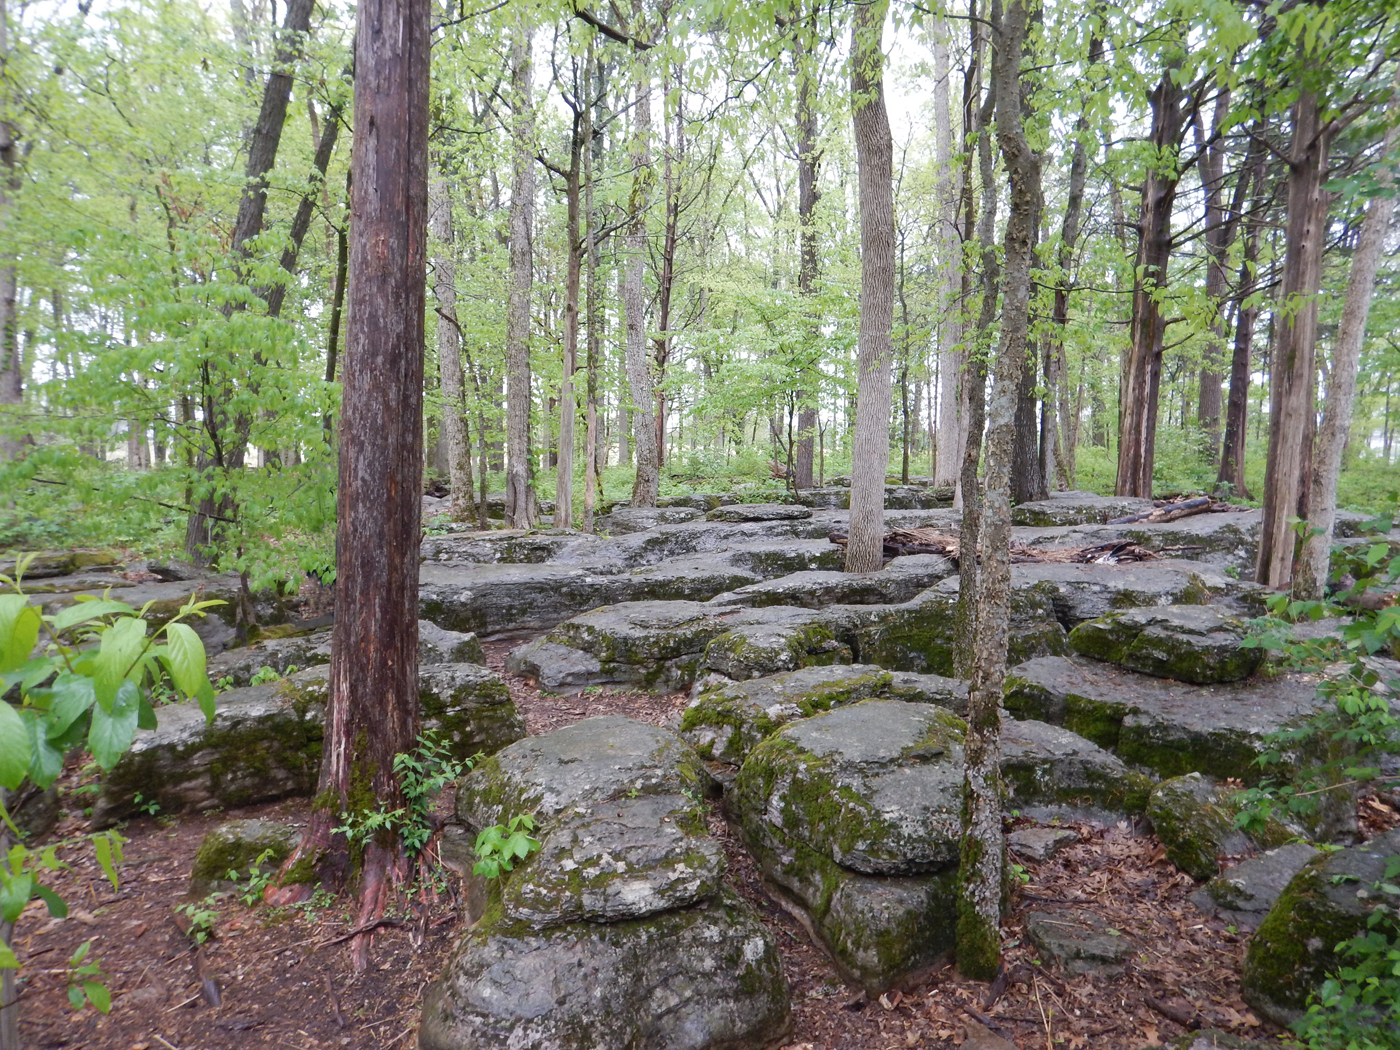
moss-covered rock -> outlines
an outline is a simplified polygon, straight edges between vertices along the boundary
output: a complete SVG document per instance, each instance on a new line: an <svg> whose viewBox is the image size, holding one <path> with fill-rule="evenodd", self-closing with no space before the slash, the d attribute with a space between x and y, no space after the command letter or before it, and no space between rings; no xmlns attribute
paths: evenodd
<svg viewBox="0 0 1400 1050"><path fill-rule="evenodd" d="M1301 1016L1309 995L1320 987L1324 979L1340 967L1335 946L1367 929L1367 918L1379 900L1372 886L1386 877L1400 853L1400 830L1392 830L1364 845L1318 856L1300 870L1277 900L1248 946L1242 976L1242 997L1269 1020L1288 1025Z"/></svg>
<svg viewBox="0 0 1400 1050"><path fill-rule="evenodd" d="M224 888L246 878L252 869L267 873L277 870L303 838L300 831L270 820L247 819L225 822L207 833L200 845L191 872L190 891L197 895ZM230 872L236 872L236 878L230 878Z"/></svg>
<svg viewBox="0 0 1400 1050"><path fill-rule="evenodd" d="M1272 820L1262 830L1251 835L1238 828L1235 819L1239 811L1231 801L1232 792L1197 772L1164 781L1154 789L1148 801L1146 813L1171 862L1197 880L1208 879L1220 872L1220 857L1283 845L1297 833Z"/></svg>
<svg viewBox="0 0 1400 1050"><path fill-rule="evenodd" d="M1087 492L1065 492L1056 494L1049 499L1022 503L1012 508L1012 525L1041 527L1092 524L1104 524L1116 518L1154 510L1150 498L1103 496Z"/></svg>
<svg viewBox="0 0 1400 1050"><path fill-rule="evenodd" d="M1003 722L1001 738L1001 768L1007 806L1038 818L1141 814L1153 786L1150 777L1127 767L1119 758L1064 728L1037 721L1008 719Z"/></svg>
<svg viewBox="0 0 1400 1050"><path fill-rule="evenodd" d="M1299 841L1285 844L1227 868L1193 893L1190 900L1208 914L1217 915L1229 922L1254 928L1259 925L1292 879L1304 866L1318 855L1319 851L1308 843Z"/></svg>
<svg viewBox="0 0 1400 1050"><path fill-rule="evenodd" d="M802 520L812 517L811 509L801 505L768 503L759 504L735 504L713 508L705 514L706 520L733 523Z"/></svg>
<svg viewBox="0 0 1400 1050"><path fill-rule="evenodd" d="M850 664L852 660L851 648L838 640L830 624L800 621L783 623L756 623L735 628L711 640L706 647L699 666L701 671L712 671L735 680L745 680L805 667Z"/></svg>
<svg viewBox="0 0 1400 1050"><path fill-rule="evenodd" d="M1116 664L1128 670L1198 684L1229 683L1246 678L1259 668L1263 655L1262 649L1241 647L1247 633L1243 624L1210 606L1188 605L1126 610L1077 625L1069 634L1069 645L1076 653Z"/></svg>
<svg viewBox="0 0 1400 1050"><path fill-rule="evenodd" d="M517 709L503 680L492 670L476 663L444 663L424 666L419 671L419 696L424 729L436 732L454 755L468 756L480 753L492 754L526 735L524 720Z"/></svg>
<svg viewBox="0 0 1400 1050"><path fill-rule="evenodd" d="M576 922L539 932L494 908L461 940L442 977L426 991L418 1045L425 1050L515 1050L522 1047L601 1050L634 1050L639 1047L671 1047L689 1050L763 1050L776 1044L789 1027L788 988L771 934L742 900L727 890L695 906L617 923Z"/></svg>

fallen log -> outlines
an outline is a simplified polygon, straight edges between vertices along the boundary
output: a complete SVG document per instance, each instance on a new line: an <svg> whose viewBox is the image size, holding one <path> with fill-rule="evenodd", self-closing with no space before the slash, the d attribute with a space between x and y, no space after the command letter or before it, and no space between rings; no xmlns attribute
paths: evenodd
<svg viewBox="0 0 1400 1050"><path fill-rule="evenodd" d="M1152 511L1128 515L1106 522L1111 525L1144 523L1149 524L1165 523L1200 514L1211 513L1246 512L1248 508L1216 500L1208 496L1201 496L1159 503Z"/></svg>
<svg viewBox="0 0 1400 1050"><path fill-rule="evenodd" d="M1111 564L1156 560L1160 555L1131 541L1115 541L1083 548L1039 548L1017 543L1011 543L1010 554L1013 563L1088 563ZM958 563L960 553L958 537L927 528L894 529L883 538L884 559L917 554L936 554ZM829 534L829 541L844 548L847 542L846 533L833 532Z"/></svg>

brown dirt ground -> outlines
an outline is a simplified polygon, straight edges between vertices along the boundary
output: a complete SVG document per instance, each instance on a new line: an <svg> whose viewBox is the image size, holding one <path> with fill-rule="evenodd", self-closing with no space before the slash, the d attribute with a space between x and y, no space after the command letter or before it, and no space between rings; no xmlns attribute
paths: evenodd
<svg viewBox="0 0 1400 1050"><path fill-rule="evenodd" d="M175 907L187 903L187 875L203 834L234 813L144 818L129 825L119 888L114 890L93 861L80 818L67 817L54 836L69 869L48 880L73 908L68 920L50 920L40 904L31 905L16 927L16 948L23 962L22 1037L27 1047L84 1047L100 1050L241 1050L271 1046L303 1050L387 1050L414 1045L422 988L441 971L459 928L456 876L445 878L440 889L402 892L374 941L369 972L353 974L340 936L350 928L346 901L289 909L248 908L233 896L215 902L214 935L199 949L177 925ZM1081 840L1045 864L1030 864L1005 925L1005 976L992 986L961 980L949 966L874 1001L848 988L755 868L716 809L709 823L727 849L731 882L759 913L776 938L792 991L795 1017L788 1050L900 1050L961 1045L969 1022L980 1021L1024 1050L1131 1050L1171 1040L1186 1030L1169 1016L1258 1038L1277 1036L1239 1000L1238 977L1247 937L1196 911L1185 899L1194 884L1165 861L1157 840L1130 827L1077 827ZM1120 976L1074 976L1044 967L1024 938L1024 913L1045 908L1091 908L1136 940L1141 950ZM531 733L540 733L597 713L619 712L661 725L675 718L686 697L620 690L554 697L507 675ZM68 1007L66 959L81 942L89 940L114 996L110 1015ZM306 819L307 801L293 800L237 812L295 823ZM1371 799L1362 810L1373 831L1396 821L1396 813ZM507 643L488 645L488 662L500 671ZM64 779L68 791L83 787L75 771ZM64 800L73 810L82 805L80 793Z"/></svg>

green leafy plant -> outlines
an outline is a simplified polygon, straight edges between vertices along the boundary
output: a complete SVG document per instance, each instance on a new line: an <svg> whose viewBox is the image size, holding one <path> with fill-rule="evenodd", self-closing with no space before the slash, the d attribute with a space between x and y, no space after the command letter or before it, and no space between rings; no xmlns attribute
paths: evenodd
<svg viewBox="0 0 1400 1050"><path fill-rule="evenodd" d="M263 870L263 865L273 856L273 850L267 849L258 856L248 870L246 884L239 896L244 905L251 907L262 901L265 889L275 876L275 871ZM227 880L235 882L244 881L237 869L232 868L227 871Z"/></svg>
<svg viewBox="0 0 1400 1050"><path fill-rule="evenodd" d="M175 910L186 918L188 924L187 935L197 944L204 944L214 932L214 926L220 916L214 906L214 899L212 895L198 901L191 901L178 905Z"/></svg>
<svg viewBox="0 0 1400 1050"><path fill-rule="evenodd" d="M133 742L137 728L155 728L156 718L150 699L150 686L166 680L186 699L196 699L208 720L214 715L214 691L207 678L204 645L185 620L220 602L190 600L171 620L153 631L146 619L151 603L139 610L109 597L79 595L73 604L49 616L30 603L22 588L22 576L34 555L20 557L13 578L0 574L0 582L14 590L0 598L0 692L18 691L19 703L0 702L0 786L16 791L27 779L42 789L53 783L62 771L64 753L85 744L99 768L109 771ZM0 970L18 970L19 962L9 943L14 923L32 898L43 899L51 915L62 918L68 911L63 900L40 880L44 874L62 868L52 846L35 851L19 843L20 832L0 798L0 843L6 847L0 858ZM69 1000L77 1006L89 1002L103 1011L111 1005L105 989L96 993L100 971L82 950ZM122 859L122 836L110 831L91 836L95 858L115 890L118 885L117 868Z"/></svg>
<svg viewBox="0 0 1400 1050"><path fill-rule="evenodd" d="M249 682L250 686L257 686L281 680L285 675L270 666L264 664L252 676Z"/></svg>
<svg viewBox="0 0 1400 1050"><path fill-rule="evenodd" d="M528 834L536 828L534 818L527 814L521 814L512 818L507 825L497 825L485 828L478 834L474 848L478 860L474 866L474 873L492 879L499 877L502 872L510 872L517 861L522 860L540 848L540 842Z"/></svg>
<svg viewBox="0 0 1400 1050"><path fill-rule="evenodd" d="M69 974L68 999L74 1010L81 1010L88 1001L103 1014L109 1012L111 1004L110 991L102 981L103 974L98 963L85 961L91 946L91 941L85 941L77 947L68 960Z"/></svg>
<svg viewBox="0 0 1400 1050"><path fill-rule="evenodd" d="M133 801L139 810L149 816L155 816L160 810L160 805L155 799L146 799L143 794L138 792L134 797Z"/></svg>

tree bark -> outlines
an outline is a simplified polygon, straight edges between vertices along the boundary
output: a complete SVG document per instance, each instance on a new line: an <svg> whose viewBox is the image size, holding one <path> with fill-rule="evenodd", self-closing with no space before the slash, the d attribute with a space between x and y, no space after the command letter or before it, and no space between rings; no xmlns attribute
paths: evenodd
<svg viewBox="0 0 1400 1050"><path fill-rule="evenodd" d="M11 224L12 194L18 189L16 128L10 119L9 88L0 88L0 460L11 461L21 457L25 441L20 424L7 418L13 412L17 416L23 401L23 367L16 312L17 292L17 273L14 256L15 246L6 233ZM0 0L0 62L8 53L6 0ZM13 988L7 984L6 1001L12 996ZM11 976L11 971L5 970L2 976Z"/></svg>
<svg viewBox="0 0 1400 1050"><path fill-rule="evenodd" d="M1381 164L1376 171L1378 194L1369 201L1352 261L1343 312L1332 356L1332 367L1321 428L1318 432L1306 518L1310 530L1302 545L1293 595L1303 599L1319 599L1325 594L1335 522L1337 488L1343 452L1350 429L1361 351L1381 257L1394 209L1394 196L1389 192L1393 179L1390 168ZM1380 156L1388 157L1397 139L1395 123L1391 123L1384 136ZM1399 107L1391 102L1392 122Z"/></svg>
<svg viewBox="0 0 1400 1050"><path fill-rule="evenodd" d="M850 503L849 535L845 557L845 571L853 573L873 572L883 565L884 483L888 463L894 285L893 143L884 99L882 37L889 0L874 0L855 9L852 22L851 93L858 168L861 242L861 289L858 362L858 386Z"/></svg>
<svg viewBox="0 0 1400 1050"><path fill-rule="evenodd" d="M583 256L586 246L580 232L582 158L584 149L582 112L576 110L570 136L570 163L566 177L566 232L567 248L563 327L563 357L560 393L558 449L554 522L556 528L570 528L573 520L573 490L576 402L573 377L577 370L579 321L579 299ZM587 109L587 101L580 100L578 105Z"/></svg>
<svg viewBox="0 0 1400 1050"><path fill-rule="evenodd" d="M512 34L511 69L513 168L510 214L510 280L507 310L506 485L505 517L509 528L529 528L534 525L535 501L529 434L531 401L530 322L534 180L531 101L531 34L523 20L518 20Z"/></svg>
<svg viewBox="0 0 1400 1050"><path fill-rule="evenodd" d="M1140 242L1136 258L1130 346L1122 374L1116 495L1151 498L1152 493L1156 430L1163 347L1166 324L1159 295L1166 282L1172 245L1171 218L1178 182L1174 159L1184 128L1182 106L1184 91L1175 81L1176 66L1166 70L1150 98L1153 116L1150 140L1157 158L1144 173L1139 220Z"/></svg>
<svg viewBox="0 0 1400 1050"><path fill-rule="evenodd" d="M625 318L625 362L632 403L631 414L636 467L631 503L635 507L654 507L660 486L655 407L655 388L645 344L645 301L643 271L646 254L646 224L654 178L650 160L651 102L650 66L644 53L637 56L633 137L631 158L634 175L629 205L630 219L624 238L625 266L622 293Z"/></svg>
<svg viewBox="0 0 1400 1050"><path fill-rule="evenodd" d="M816 35L816 9L793 34L793 65L797 83L796 142L797 148L799 246L798 291L805 299L808 313L807 326L814 344L819 338L819 327L811 305L820 275L816 210L820 197L818 184L821 155L819 148L819 121L815 100L820 88L818 59L812 46ZM816 370L804 364L797 399L799 405L798 432L794 454L794 486L798 489L813 488L815 435L818 417L816 401L818 395Z"/></svg>
<svg viewBox="0 0 1400 1050"><path fill-rule="evenodd" d="M595 103L586 105L584 116L584 185L586 224L586 270L587 364L585 493L584 497L583 532L594 532L594 518L600 474L606 459L606 442L600 440L598 382L601 359L603 316L597 286L597 272L601 261L594 193L594 162L601 162L602 138L595 133L594 106L602 107L606 87L605 68L594 56L591 40L587 54L587 77L593 78L596 84Z"/></svg>
<svg viewBox="0 0 1400 1050"><path fill-rule="evenodd" d="M377 0L361 5L357 21L353 164L357 174L352 195L350 250L350 320L343 377L337 535L337 605L321 776L306 836L282 870L287 884L268 887L268 901L285 904L309 895L309 884L289 881L313 866L319 879L338 882L349 876L359 887L358 927L380 917L405 862L401 844L393 827L382 829L358 850L332 829L346 812L359 817L405 805L393 756L412 750L419 730L417 667L418 573L423 452L422 413L427 212L427 163L430 6L428 0ZM352 960L357 971L366 968L370 934L352 940Z"/></svg>
<svg viewBox="0 0 1400 1050"><path fill-rule="evenodd" d="M953 486L958 482L965 437L961 396L967 357L962 348L962 247L957 226L963 192L962 169L955 166L952 149L950 64L947 20L940 20L934 31L934 109L937 180L935 194L939 211L936 244L939 268L937 337L939 391L934 486Z"/></svg>
<svg viewBox="0 0 1400 1050"><path fill-rule="evenodd" d="M450 192L446 178L440 175L430 186L430 230L435 242L433 266L439 373L450 491L449 517L457 521L476 521L469 436L465 418L466 408L461 349L461 335L456 314L456 251ZM486 523L477 521L478 526L484 528Z"/></svg>
<svg viewBox="0 0 1400 1050"><path fill-rule="evenodd" d="M1204 203L1204 238L1206 254L1205 294L1212 310L1212 318L1202 357L1197 408L1197 422L1204 435L1207 454L1212 465L1218 461L1221 440L1222 378L1221 373L1224 351L1227 280L1225 268L1230 242L1233 238L1233 215L1227 217L1224 210L1224 164L1226 148L1221 128L1229 110L1231 92L1226 88L1217 98L1210 142L1205 143L1199 113L1196 122Z"/></svg>
<svg viewBox="0 0 1400 1050"><path fill-rule="evenodd" d="M1269 436L1260 545L1255 580L1275 590L1286 590L1292 582L1295 540L1288 518L1305 515L1308 507L1300 502L1306 480L1311 478L1311 442L1314 425L1315 363L1317 310L1330 194L1323 187L1330 148L1331 127L1321 122L1316 94L1303 90L1293 108L1293 134L1290 148L1284 268L1276 314L1279 325L1271 363Z"/></svg>
<svg viewBox="0 0 1400 1050"><path fill-rule="evenodd" d="M977 628L965 742L964 831L960 862L957 937L958 967L968 977L988 981L996 975L1001 959L1000 916L1005 847L1001 821L1000 744L1000 711L1007 656L1010 570L1010 476L1019 378L1027 358L1033 225L1039 191L1039 164L1025 140L1019 74L1028 16L1025 0L1015 0L1007 7L995 48L992 75L996 88L997 141L1007 167L1010 184L1010 212L1004 237L1003 316L995 369L996 379L988 412L985 479L982 500Z"/></svg>

